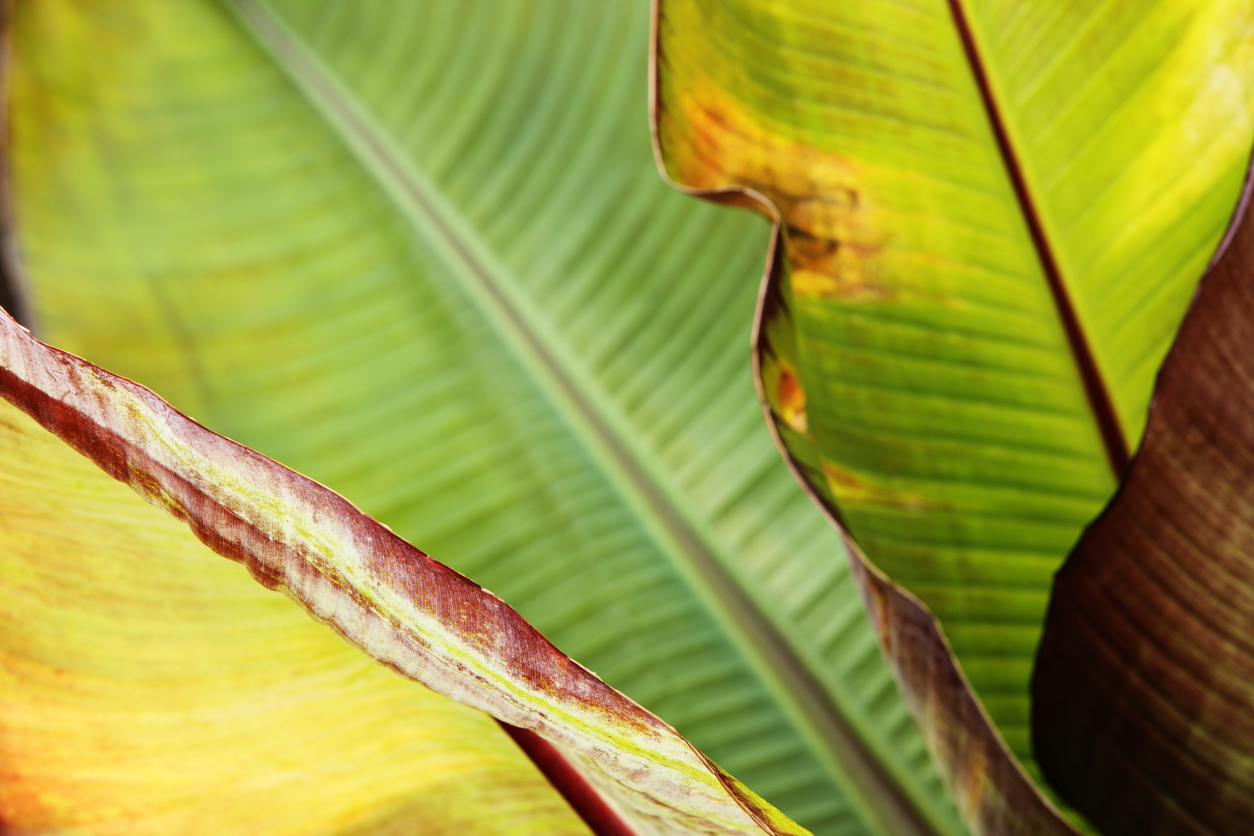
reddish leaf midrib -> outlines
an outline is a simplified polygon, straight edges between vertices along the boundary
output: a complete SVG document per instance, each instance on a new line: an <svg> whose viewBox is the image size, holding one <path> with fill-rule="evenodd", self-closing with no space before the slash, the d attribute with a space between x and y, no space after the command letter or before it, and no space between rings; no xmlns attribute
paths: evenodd
<svg viewBox="0 0 1254 836"><path fill-rule="evenodd" d="M960 0L947 0L952 17L981 96L988 119L1025 220L1059 315L1110 465L1117 480L1122 480L1130 460L1130 452L1110 395L1062 278L1059 266L1028 188L1018 156L1015 152L990 85L989 79Z"/></svg>
<svg viewBox="0 0 1254 836"><path fill-rule="evenodd" d="M613 808L557 747L534 732L497 720L498 724L529 758L572 808L597 836L638 836L637 831L621 818Z"/></svg>

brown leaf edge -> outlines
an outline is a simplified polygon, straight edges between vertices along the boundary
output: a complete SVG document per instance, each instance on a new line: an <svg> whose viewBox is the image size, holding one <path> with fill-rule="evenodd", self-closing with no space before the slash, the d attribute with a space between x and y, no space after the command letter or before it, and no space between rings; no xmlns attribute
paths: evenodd
<svg viewBox="0 0 1254 836"><path fill-rule="evenodd" d="M400 674L521 730L525 750L542 751L555 784L571 783L561 776L572 771L600 796L591 807L574 799L572 806L614 818L588 822L600 833L740 833L803 834L807 833L715 766L665 723L567 657L495 595L425 555L334 492L256 452L205 429L139 385L34 339L26 329L0 310L0 395L142 497L185 522L212 551L245 565L257 581L288 596L351 643Z"/></svg>
<svg viewBox="0 0 1254 836"><path fill-rule="evenodd" d="M919 599L884 575L863 553L841 523L837 509L816 493L782 434L787 423L770 405L763 383L763 359L776 356L766 329L771 317L784 309L778 286L786 274L780 228L777 220L752 334L754 381L769 431L798 483L831 523L841 531L866 609L908 708L921 731L942 778L967 824L980 836L1001 836L1005 834L1078 834L1077 830L1041 791L1013 755L967 680L937 619Z"/></svg>
<svg viewBox="0 0 1254 836"><path fill-rule="evenodd" d="M935 616L912 594L892 581L867 559L841 522L838 510L815 492L782 434L788 422L770 404L763 382L764 358L777 356L767 331L773 318L787 316L787 302L780 287L788 272L782 239L784 234L780 211L769 198L751 188L734 185L713 189L695 189L676 182L668 174L659 135L659 20L662 0L653 0L649 67L650 121L656 166L662 179L678 191L717 203L751 209L766 216L773 223L751 336L753 374L755 387L771 436L799 486L844 538L854 574L868 613L909 710L920 729L940 773L963 818L979 836L1018 834L1076 836L1079 832L1036 785L1010 751L967 680Z"/></svg>
<svg viewBox="0 0 1254 836"><path fill-rule="evenodd" d="M1103 514L1088 528L1056 577L1032 680L1034 748L1048 780L1107 834L1245 834L1254 826L1254 215L1249 210L1254 173L1249 173L1232 222L1200 285L1158 376L1143 443L1126 480Z"/></svg>

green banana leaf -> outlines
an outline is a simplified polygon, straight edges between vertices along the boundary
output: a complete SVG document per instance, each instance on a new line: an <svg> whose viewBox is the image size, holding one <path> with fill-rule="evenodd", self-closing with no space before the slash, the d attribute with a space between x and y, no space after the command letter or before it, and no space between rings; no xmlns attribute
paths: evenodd
<svg viewBox="0 0 1254 836"><path fill-rule="evenodd" d="M648 10L643 3L525 2L214 3L131 0L106 4L58 0L17 6L10 35L9 152L17 254L36 332L47 341L148 386L204 424L326 484L437 558L498 593L562 649L674 726L707 755L814 833L963 833L865 620L840 539L792 482L762 428L748 370L749 330L768 227L670 193L652 168L646 117ZM65 824L76 806L112 794L130 806L100 808L100 820L167 811L164 802L145 809L135 774L81 769L59 754L42 777L64 801L42 805L35 826ZM37 671L14 685L27 705L44 699L49 672L80 656L81 630L42 648ZM170 766L172 797L200 810L230 803L234 785L195 780L195 766ZM229 743L232 764L264 751L247 780L267 787L271 759L286 748L283 730ZM226 822L218 832L300 832L270 820ZM385 727L395 746L422 747L422 727L406 738L399 722ZM354 791L312 778L306 800ZM3 632L14 655L24 632L15 620ZM5 716L5 741L25 722L21 713ZM350 763L373 775L369 750ZM38 744L57 753L56 726ZM159 712L159 689L144 702Z"/></svg>
<svg viewBox="0 0 1254 836"><path fill-rule="evenodd" d="M1047 801L1036 799L1006 748L1034 775L1029 682L1054 574L1085 526L1109 499L1139 441L1156 372L1236 203L1254 131L1254 9L1238 2L875 2L853 3L660 0L655 125L666 172L684 188L750 197L781 229L761 309L758 339L760 386L786 453L809 486L887 578L867 564L859 570L889 653L968 819L986 832L1050 827ZM960 693L970 685L988 716Z"/></svg>

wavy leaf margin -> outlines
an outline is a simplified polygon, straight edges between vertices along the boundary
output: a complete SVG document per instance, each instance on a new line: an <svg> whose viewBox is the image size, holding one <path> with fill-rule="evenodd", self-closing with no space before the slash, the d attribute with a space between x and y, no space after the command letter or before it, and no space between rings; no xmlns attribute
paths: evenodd
<svg viewBox="0 0 1254 836"><path fill-rule="evenodd" d="M981 836L1022 833L1044 836L1076 836L1080 833L1026 773L985 710L960 667L936 617L916 596L891 580L868 560L839 519L835 505L820 497L802 471L798 456L785 437L786 433L797 444L808 445L804 438L791 430L786 404L771 404L762 376L778 356L769 336L771 318L788 308L781 290L787 275L781 210L766 196L750 187L732 186L715 189L696 189L678 183L668 174L659 137L659 24L662 0L653 0L649 66L650 122L656 166L662 179L681 193L726 205L752 209L769 218L772 228L751 336L753 375L756 392L771 436L797 482L824 516L842 533L864 603L907 704L965 821Z"/></svg>

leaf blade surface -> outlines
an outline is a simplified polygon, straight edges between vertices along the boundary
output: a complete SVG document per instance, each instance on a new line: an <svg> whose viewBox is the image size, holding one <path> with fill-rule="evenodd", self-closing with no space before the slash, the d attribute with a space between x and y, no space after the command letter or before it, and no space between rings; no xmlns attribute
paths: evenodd
<svg viewBox="0 0 1254 836"><path fill-rule="evenodd" d="M792 488L760 433L739 345L750 315L757 269L752 226L714 221L655 183L644 128L627 110L592 105L643 98L644 10L626 6L603 18L585 6L474 6L461 18L446 6L364 5L359 15L294 3L286 22L358 103L461 231L531 323L527 328L566 340L567 372L626 448L662 505L679 509L679 526L659 513L569 404L513 337L501 338L441 232L412 222L378 184L276 70L254 71L258 51L236 45L215 55L222 24L199 18L199 49L186 58L136 57L134 29L182 43L178 21L154 12L114 18L132 29L111 93L76 99L52 91L89 90L74 59L52 60L58 33L28 35L49 56L46 68L26 70L27 100L50 104L26 112L18 176L19 230L49 337L156 387L214 427L311 473L514 602L561 645L681 727L718 761L819 832L883 831L864 792L840 790L859 764L880 762L890 777L935 830L960 832L863 622L837 539ZM776 593L788 601L770 616L818 680L813 707L801 707L758 649L746 650L738 612L708 586L676 530L711 554L764 611ZM814 718L834 714L868 750L848 763ZM565 69L563 93L533 98L549 59ZM449 32L467 22L478 47L454 53ZM239 67L239 82L204 81L201 66ZM76 251L64 247L77 225L106 240ZM512 59L483 73L470 56L499 53ZM87 39L109 43L109 20L100 20ZM515 82L503 119L492 97ZM545 150L540 165L509 148ZM504 13L528 39L498 24ZM732 275L723 261L729 254L744 272ZM636 64L617 63L636 44ZM714 240L707 256L684 255Z"/></svg>
<svg viewBox="0 0 1254 836"><path fill-rule="evenodd" d="M1156 367L1233 205L1250 138L1250 85L1209 80L1250 77L1248 9L1223 4L1011 3L920 2L831 5L665 0L659 4L657 135L664 169L682 186L706 192L740 188L766 200L759 208L782 223L781 255L768 276L758 347L763 398L798 471L879 566L938 615L963 671L1014 754L1031 769L1028 682L1053 572L1113 489L1118 446L1135 447ZM1094 414L1108 400L1118 422ZM1008 826L992 811L982 827ZM957 791L980 793L978 776Z"/></svg>

